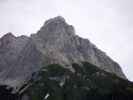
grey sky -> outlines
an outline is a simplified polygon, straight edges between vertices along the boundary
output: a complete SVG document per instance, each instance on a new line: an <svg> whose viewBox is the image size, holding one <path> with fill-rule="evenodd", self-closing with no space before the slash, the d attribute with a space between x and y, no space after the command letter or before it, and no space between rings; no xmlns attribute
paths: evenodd
<svg viewBox="0 0 133 100"><path fill-rule="evenodd" d="M123 70L127 76L130 80L133 80L133 66L132 68L133 63L132 58L133 60L133 44L132 46L133 40L133 10L132 12L133 6L133 0L0 0L0 36L1 36L8 32L12 32L16 35L22 35L20 34L30 35L31 33L35 33L43 24L45 20L55 16L60 15L64 17L68 23L73 25L76 29L76 33L81 36L89 39L101 49L104 51L111 57L121 65Z"/></svg>

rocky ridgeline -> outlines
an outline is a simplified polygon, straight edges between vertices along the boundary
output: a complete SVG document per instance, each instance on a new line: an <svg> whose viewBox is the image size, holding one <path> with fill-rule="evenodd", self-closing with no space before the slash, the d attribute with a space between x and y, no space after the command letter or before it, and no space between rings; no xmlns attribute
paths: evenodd
<svg viewBox="0 0 133 100"><path fill-rule="evenodd" d="M0 83L2 84L6 84L12 86L16 88L20 87L23 83L31 77L32 73L37 71L44 65L53 64L57 64L57 63L62 65L74 72L74 70L71 65L72 63L76 63L80 64L80 62L85 61L95 65L100 68L108 72L110 72L122 78L126 78L121 69L119 65L115 62L103 52L100 50L93 44L88 40L80 37L75 34L75 31L72 25L68 25L65 21L65 19L60 16L56 17L46 21L45 23L41 28L36 34L33 34L29 37L24 36L16 37L11 33L9 33L4 36L0 39Z"/></svg>

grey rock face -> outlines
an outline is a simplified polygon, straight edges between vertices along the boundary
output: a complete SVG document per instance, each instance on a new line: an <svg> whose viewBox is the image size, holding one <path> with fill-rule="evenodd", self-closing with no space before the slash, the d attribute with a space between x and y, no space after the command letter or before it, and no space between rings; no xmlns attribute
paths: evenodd
<svg viewBox="0 0 133 100"><path fill-rule="evenodd" d="M0 39L1 46L0 49L0 84L5 84L10 85L14 87L21 85L21 83L23 83L34 71L38 70L40 62L41 62L40 55L39 51L36 50L36 48L32 42L32 40L28 37L24 36L16 37L11 34L6 34L5 36Z"/></svg>
<svg viewBox="0 0 133 100"><path fill-rule="evenodd" d="M71 64L75 62L75 63L79 63L83 61L86 61L96 65L100 68L105 70L106 71L113 73L120 77L125 78L126 78L121 69L119 65L115 62L103 52L97 48L94 44L92 44L89 40L81 38L75 34L75 30L74 30L73 26L69 25L65 22L65 19L59 16L46 21L42 28L35 34L32 34L31 37L22 36L20 37L16 37L9 33L0 39L0 83L3 84L7 84L11 85L15 87L19 87L19 85L23 84L23 82L29 78L33 72L39 70L43 63L44 64L46 65L49 64L57 63L62 64L69 68L73 71Z"/></svg>
<svg viewBox="0 0 133 100"><path fill-rule="evenodd" d="M92 44L89 40L81 38L75 34L75 30L74 30L73 26L67 24L63 18L59 16L58 17L48 20L40 30L37 34L32 35L31 37L35 43L38 49L43 53L44 57L46 56L50 59L51 63L59 63L63 64L68 65L74 62L77 63L81 62L82 61L87 61L98 66L99 67L109 72L114 73L119 76L125 78L125 76L122 71L119 65L110 58L103 52L97 48L94 44Z"/></svg>

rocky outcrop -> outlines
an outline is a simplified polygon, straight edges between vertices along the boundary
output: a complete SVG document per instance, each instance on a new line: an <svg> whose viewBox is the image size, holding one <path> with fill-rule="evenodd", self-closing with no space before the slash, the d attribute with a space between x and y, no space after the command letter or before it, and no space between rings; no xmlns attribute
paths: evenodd
<svg viewBox="0 0 133 100"><path fill-rule="evenodd" d="M126 78L121 69L119 65L115 62L103 52L100 50L93 44L88 40L80 37L76 35L73 26L69 25L65 22L65 19L59 16L46 21L45 23L41 28L36 34L32 34L31 37L22 36L18 37L13 36L10 32L4 36L0 39L0 83L2 84L6 84L10 85L14 87L18 87L22 85L25 81L29 79L33 72L35 72L41 68L42 64L45 65L58 63L65 66L67 68L74 72L74 70L71 65L73 63L79 63L80 65L80 62L85 61L95 65L100 68L104 70L112 73L115 74L120 77L125 78Z"/></svg>

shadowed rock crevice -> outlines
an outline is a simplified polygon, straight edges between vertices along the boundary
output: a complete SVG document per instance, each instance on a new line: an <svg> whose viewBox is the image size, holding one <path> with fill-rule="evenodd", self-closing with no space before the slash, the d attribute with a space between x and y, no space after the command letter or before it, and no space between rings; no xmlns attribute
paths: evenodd
<svg viewBox="0 0 133 100"><path fill-rule="evenodd" d="M0 88L0 100L19 100L19 97L17 93L12 93L13 88L11 88L5 85L1 85Z"/></svg>

